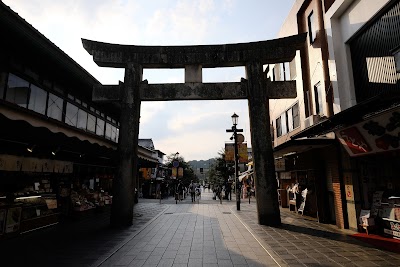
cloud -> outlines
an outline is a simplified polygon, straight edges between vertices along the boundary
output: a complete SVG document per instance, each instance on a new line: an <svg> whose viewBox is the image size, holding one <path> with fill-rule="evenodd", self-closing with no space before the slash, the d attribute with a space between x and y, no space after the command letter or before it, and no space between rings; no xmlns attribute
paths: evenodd
<svg viewBox="0 0 400 267"><path fill-rule="evenodd" d="M146 36L148 40L157 40L157 44L165 45L196 44L204 43L207 35L212 32L217 20L214 14L214 0L197 0L195 1L177 1L174 6L169 6L155 10L146 24Z"/></svg>
<svg viewBox="0 0 400 267"><path fill-rule="evenodd" d="M274 38L273 33L278 31L280 21L284 19L293 0L281 0L272 6L268 1L207 0L145 1L117 0L87 0L83 1L73 0L62 1L46 0L2 0L90 73L104 84L116 84L124 79L124 70L99 67L94 63L92 57L82 48L81 37L111 43L142 45L192 45L256 41ZM244 129L244 134L248 142L250 141L248 110L246 101L176 101L172 102L143 102L141 108L140 138L152 138L157 149L169 154L178 151L188 160L214 158L230 137L225 131L233 125L230 117L235 111L240 117L238 126ZM245 74L243 68L227 68L223 69L203 69L203 82L239 81ZM169 83L184 82L184 70L145 70L143 77L151 83Z"/></svg>

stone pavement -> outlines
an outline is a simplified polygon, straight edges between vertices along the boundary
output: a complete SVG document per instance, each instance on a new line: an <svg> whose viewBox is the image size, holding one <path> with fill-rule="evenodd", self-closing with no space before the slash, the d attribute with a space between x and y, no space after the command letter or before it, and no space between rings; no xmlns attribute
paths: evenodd
<svg viewBox="0 0 400 267"><path fill-rule="evenodd" d="M395 253L375 248L350 236L353 232L346 230L340 230L333 226L318 223L314 219L305 217L289 211L286 209L281 209L281 214L282 226L278 228L258 225L257 221L256 206L256 202L250 204L246 203L241 205L241 211L237 212L237 215L251 233L273 257L277 257L284 261L284 266L400 266L400 254Z"/></svg>
<svg viewBox="0 0 400 267"><path fill-rule="evenodd" d="M167 205L152 201L144 202L134 206L134 221L132 226L124 229L114 229L109 227L110 209L106 209L103 213L83 212L82 217L28 233L19 235L18 237L4 240L0 240L0 266L52 266L97 266L125 244L142 228L164 210L167 208Z"/></svg>
<svg viewBox="0 0 400 267"><path fill-rule="evenodd" d="M320 224L309 218L290 212L285 209L281 211L283 226L278 228L257 225L256 205L252 198L251 204L246 200L241 203L241 211L236 211L236 202L224 200L222 205L217 201L212 199L212 193L203 192L200 201L192 203L189 197L177 204L173 198L158 200L140 199L134 210L134 225L123 230L112 229L108 226L109 212L85 216L81 220L64 223L7 240L0 240L1 261L0 266L400 266L400 255L374 248L351 237L331 226Z"/></svg>

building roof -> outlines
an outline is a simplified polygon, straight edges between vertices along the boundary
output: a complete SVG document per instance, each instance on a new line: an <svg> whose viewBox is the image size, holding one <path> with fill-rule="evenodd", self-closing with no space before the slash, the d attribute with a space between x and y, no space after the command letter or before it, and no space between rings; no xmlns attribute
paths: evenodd
<svg viewBox="0 0 400 267"><path fill-rule="evenodd" d="M88 100L91 100L93 86L101 83L81 66L57 46L21 17L9 7L0 0L0 32L8 38L3 38L0 44L0 48L6 51L11 50L19 52L13 54L27 60L31 64L35 64L36 67L45 70L45 73L49 73L53 77L57 77L57 79L68 83L77 83L84 86L77 86L78 88L71 86L68 89L77 93ZM114 104L106 103L108 104L98 104L96 105L105 108L116 118L119 112ZM6 54L3 56L7 57L10 55Z"/></svg>
<svg viewBox="0 0 400 267"><path fill-rule="evenodd" d="M139 145L146 148L153 150L155 149L154 144L152 139L139 139L138 142Z"/></svg>

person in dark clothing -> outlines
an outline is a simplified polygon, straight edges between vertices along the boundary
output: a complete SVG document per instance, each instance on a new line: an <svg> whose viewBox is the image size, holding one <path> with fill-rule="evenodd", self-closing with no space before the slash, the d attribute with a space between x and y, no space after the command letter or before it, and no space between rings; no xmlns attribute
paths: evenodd
<svg viewBox="0 0 400 267"><path fill-rule="evenodd" d="M226 197L227 200L231 200L232 194L231 195L232 187L232 183L228 181L226 187L225 191Z"/></svg>
<svg viewBox="0 0 400 267"><path fill-rule="evenodd" d="M193 180L192 180L189 186L189 190L191 195L191 199L193 203L195 200L195 184L193 182Z"/></svg>
<svg viewBox="0 0 400 267"><path fill-rule="evenodd" d="M183 200L183 193L184 187L182 181L179 181L177 188L178 193L179 195L179 199L180 201Z"/></svg>

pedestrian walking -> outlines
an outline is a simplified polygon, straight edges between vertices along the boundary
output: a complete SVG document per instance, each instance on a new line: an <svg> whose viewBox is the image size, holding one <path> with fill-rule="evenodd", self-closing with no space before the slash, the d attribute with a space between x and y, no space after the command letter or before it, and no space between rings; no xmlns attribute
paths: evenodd
<svg viewBox="0 0 400 267"><path fill-rule="evenodd" d="M182 199L183 201L183 194L184 186L182 182L183 181L179 181L177 188L178 193L179 197L180 202Z"/></svg>
<svg viewBox="0 0 400 267"><path fill-rule="evenodd" d="M189 190L191 195L191 198L192 202L195 202L195 191L196 193L195 188L195 184L193 182L193 180L192 180L189 186Z"/></svg>

